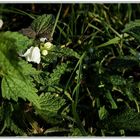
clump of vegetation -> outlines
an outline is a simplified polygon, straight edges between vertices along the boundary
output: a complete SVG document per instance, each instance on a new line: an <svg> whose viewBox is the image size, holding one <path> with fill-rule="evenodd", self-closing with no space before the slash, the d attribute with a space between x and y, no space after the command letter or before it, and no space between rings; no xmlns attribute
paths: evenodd
<svg viewBox="0 0 140 140"><path fill-rule="evenodd" d="M1 86L0 95L0 135L5 136L17 135L20 136L108 136L140 136L140 74L139 70L140 62L140 55L139 51L140 35L139 4L58 4L54 5L50 4L10 4L0 4L1 25L0 34L0 82Z"/></svg>

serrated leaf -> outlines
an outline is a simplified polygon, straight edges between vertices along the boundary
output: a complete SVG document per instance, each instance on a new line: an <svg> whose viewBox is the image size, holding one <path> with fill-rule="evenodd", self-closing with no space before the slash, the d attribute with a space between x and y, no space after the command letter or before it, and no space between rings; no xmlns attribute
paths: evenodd
<svg viewBox="0 0 140 140"><path fill-rule="evenodd" d="M102 125L104 127L109 130L117 130L121 129L133 131L140 131L140 113L135 112L132 110L126 110L126 111L124 110L123 112L118 114L117 112L117 114L110 117L105 120L104 121Z"/></svg>
<svg viewBox="0 0 140 140"><path fill-rule="evenodd" d="M47 14L42 14L44 15L39 16L32 22L31 27L36 33L37 35L42 37L45 36L48 38L49 37L50 37L54 24L54 22L55 20L53 15L51 14L45 15Z"/></svg>
<svg viewBox="0 0 140 140"><path fill-rule="evenodd" d="M22 130L11 120L10 121L10 122L8 126L9 129L16 134L18 134L22 136L27 136L27 134Z"/></svg>
<svg viewBox="0 0 140 140"><path fill-rule="evenodd" d="M18 60L17 52L16 51L16 47L17 47L14 42L16 40L10 39L8 41L8 38L3 38L3 40L1 40L2 38L0 40L0 58L1 56L0 63L0 68L4 71L6 72L7 71L15 68L17 64Z"/></svg>
<svg viewBox="0 0 140 140"><path fill-rule="evenodd" d="M40 108L39 99L38 95L36 94L37 90L34 87L30 80L26 79L20 75L16 76L18 75L8 75L3 77L1 86L2 90L2 94L3 98L12 99L16 101L18 101L18 98L21 98L25 100L27 99L39 108Z"/></svg>
<svg viewBox="0 0 140 140"><path fill-rule="evenodd" d="M65 74L64 73L67 69L67 67L69 63L61 63L61 65L59 65L55 68L57 69L54 69L52 73L50 74L50 78L48 79L46 83L48 84L46 85L58 85L61 77L63 75L61 74Z"/></svg>
<svg viewBox="0 0 140 140"><path fill-rule="evenodd" d="M28 47L28 45L30 45L32 43L31 40L30 40L26 37L16 32L6 32L4 33L0 33L1 37L0 38L0 59L1 57L0 62L0 70L1 68L4 72L11 71L14 69L16 69L18 66L19 59L18 55L18 51Z"/></svg>
<svg viewBox="0 0 140 140"><path fill-rule="evenodd" d="M35 69L31 67L31 65L24 61L19 59L17 51L19 46L20 50L22 45L24 46L22 47L27 47L26 45L30 44L31 43L29 39L18 33L8 32L4 32L6 33L1 33L0 44L0 58L1 56L0 63L0 70L2 74L2 78L3 77L1 86L2 90L2 95L4 98L11 99L11 98L16 101L19 99L17 98L21 98L25 100L27 99L35 104L39 107L39 103L38 102L39 98L37 94L36 95L37 90L35 89L33 84L32 81L31 75L39 73L35 70ZM25 44L23 43L24 41L25 43Z"/></svg>
<svg viewBox="0 0 140 140"><path fill-rule="evenodd" d="M14 45L11 47L16 48L17 51L20 51L26 49L27 47L32 45L33 44L33 40L30 39L25 36L24 36L21 34L17 32L12 32L8 31L6 32L0 33L1 39L0 37L0 42L3 42L8 41L9 42L9 46L13 41Z"/></svg>
<svg viewBox="0 0 140 140"><path fill-rule="evenodd" d="M56 58L69 57L74 57L78 59L80 59L80 55L76 52L73 50L69 48L65 48L53 47L55 48L51 49L51 52L50 50L48 54L44 59L44 61L48 62L46 63L51 63L56 60L58 59Z"/></svg>
<svg viewBox="0 0 140 140"><path fill-rule="evenodd" d="M19 67L18 71L22 72L24 75L25 76L33 75L31 76L36 75L37 75L41 73L41 71L37 71L34 67L33 68L31 63L30 65L27 61L21 60L18 62L18 69Z"/></svg>
<svg viewBox="0 0 140 140"><path fill-rule="evenodd" d="M53 95L55 94L45 93L47 94L42 94L40 97L39 101L41 108L41 110L44 110L52 112L57 113L57 112L62 106L63 104L64 106L65 100L64 99L58 96Z"/></svg>
<svg viewBox="0 0 140 140"><path fill-rule="evenodd" d="M41 109L37 109L36 112L37 110L37 114L39 114L43 118L50 123L58 123L60 120L60 116L57 114L60 108L64 105L65 101L64 99L58 96L53 95L55 94L45 93L47 94L43 94L40 96L40 100L39 101Z"/></svg>
<svg viewBox="0 0 140 140"><path fill-rule="evenodd" d="M80 55L75 51L69 48L68 48L64 47L66 48L61 48L59 51L60 54L62 54L62 56L69 56L74 57L78 59L80 59Z"/></svg>
<svg viewBox="0 0 140 140"><path fill-rule="evenodd" d="M112 77L111 75L110 80L113 85L113 86L126 85L126 80L120 76L116 75L113 76Z"/></svg>

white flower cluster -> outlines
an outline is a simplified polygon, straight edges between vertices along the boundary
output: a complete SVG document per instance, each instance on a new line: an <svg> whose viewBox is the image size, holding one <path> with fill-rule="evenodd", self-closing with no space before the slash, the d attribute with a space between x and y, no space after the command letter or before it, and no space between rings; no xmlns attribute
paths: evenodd
<svg viewBox="0 0 140 140"><path fill-rule="evenodd" d="M41 60L41 54L43 55L46 56L48 53L48 49L49 51L52 47L54 45L50 42L43 43L39 49L39 47L35 47L31 46L24 54L20 55L21 57L25 57L28 62L33 62L39 64ZM42 38L42 41L40 38L40 41L45 42L46 38ZM40 49L41 51L41 52L40 54Z"/></svg>

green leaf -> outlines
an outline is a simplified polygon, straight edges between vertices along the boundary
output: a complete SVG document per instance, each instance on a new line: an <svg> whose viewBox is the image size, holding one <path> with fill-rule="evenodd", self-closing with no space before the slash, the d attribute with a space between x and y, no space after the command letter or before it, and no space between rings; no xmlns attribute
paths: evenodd
<svg viewBox="0 0 140 140"><path fill-rule="evenodd" d="M124 30L122 31L128 33L129 34L135 38L136 39L138 39L136 40L140 42L140 20L134 20L136 21L132 21L127 24L126 25Z"/></svg>
<svg viewBox="0 0 140 140"><path fill-rule="evenodd" d="M7 71L11 71L16 68L16 67L18 60L16 56L17 56L15 49L13 49L9 50L11 49L7 47L8 45L8 44L6 41L5 44L0 43L0 57L1 55L0 63L0 67L1 73L7 73ZM5 49L2 48L6 47L5 48Z"/></svg>
<svg viewBox="0 0 140 140"><path fill-rule="evenodd" d="M6 32L4 33L0 33L0 54L1 58L0 61L0 67L1 71L2 71L6 73L8 72L6 71L11 71L15 69L17 69L18 65L19 65L18 62L19 62L18 51L22 51L21 50L26 48L33 42L26 37L16 32Z"/></svg>
<svg viewBox="0 0 140 140"><path fill-rule="evenodd" d="M64 128L54 127L50 128L49 128L43 133L46 134L53 133L64 132L68 132L69 130Z"/></svg>
<svg viewBox="0 0 140 140"><path fill-rule="evenodd" d="M125 79L123 77L116 75L114 75L110 77L110 80L113 85L113 89L120 91L120 92L129 98L130 101L135 100L135 98L133 94L134 93L133 89L134 91L134 82L133 84L134 81L133 80Z"/></svg>
<svg viewBox="0 0 140 140"><path fill-rule="evenodd" d="M135 100L135 96L133 95L133 91L131 87L131 86L128 85L125 89L125 93L128 97L130 101L134 101Z"/></svg>
<svg viewBox="0 0 140 140"><path fill-rule="evenodd" d="M47 85L58 85L61 77L67 69L67 67L69 63L70 62L66 63L61 63L61 65L58 65L53 71L50 75L50 77L47 81L47 83L46 81Z"/></svg>
<svg viewBox="0 0 140 140"><path fill-rule="evenodd" d="M136 90L135 92L136 88L136 83L135 85L134 80L130 79L128 80L127 81L126 85L123 89L123 86L122 89L125 94L126 95L127 95L130 101L132 101L136 100L136 95L135 97Z"/></svg>
<svg viewBox="0 0 140 140"><path fill-rule="evenodd" d="M9 127L11 131L18 135L19 134L22 136L27 136L27 134L22 130L11 120L10 121L7 127L8 129Z"/></svg>
<svg viewBox="0 0 140 140"><path fill-rule="evenodd" d="M108 41L104 43L97 46L96 47L96 48L100 48L108 46L114 44L118 44L121 40L123 36L125 38L129 36L126 34L122 35L120 37L116 37L112 39L111 39Z"/></svg>
<svg viewBox="0 0 140 140"><path fill-rule="evenodd" d="M38 114L48 122L51 123L55 123L61 121L59 120L60 118L58 114L59 109L64 105L65 101L64 99L59 96L55 96L54 94L46 93L47 94L42 94L40 97L39 104L40 102L41 109L36 109L37 113Z"/></svg>
<svg viewBox="0 0 140 140"><path fill-rule="evenodd" d="M40 97L40 98L39 102L42 110L44 110L52 112L57 113L57 112L62 106L63 105L64 105L65 100L63 99L59 96L55 96L54 94L46 93L47 94L42 94Z"/></svg>
<svg viewBox="0 0 140 140"><path fill-rule="evenodd" d="M31 81L20 75L8 75L4 77L3 77L1 86L2 90L2 94L3 98L11 99L11 98L16 101L18 101L18 98L21 98L25 100L27 99L39 108L40 108L39 99L38 95L36 93L37 91Z"/></svg>
<svg viewBox="0 0 140 140"><path fill-rule="evenodd" d="M26 134L23 130L18 127L12 119L12 117L13 109L11 104L4 104L3 108L2 108L1 112L3 116L3 118L4 124L1 130L0 129L0 134L1 134L6 130L4 129L9 129L13 132L18 135L25 136Z"/></svg>
<svg viewBox="0 0 140 140"><path fill-rule="evenodd" d="M32 76L37 75L41 73L41 71L36 70L33 66L32 68L32 64L28 63L27 61L21 60L18 62L18 65L17 70L21 73L23 74L21 75L28 76Z"/></svg>
<svg viewBox="0 0 140 140"><path fill-rule="evenodd" d="M17 51L19 51L23 50L27 48L33 44L33 40L30 39L25 36L24 36L21 34L17 32L12 32L8 31L6 32L0 33L1 38L0 39L0 43L7 41L8 41L9 45L12 43L15 44L11 47L14 48L16 48Z"/></svg>
<svg viewBox="0 0 140 140"><path fill-rule="evenodd" d="M77 128L73 128L72 127L70 136L83 136L83 135L79 129Z"/></svg>
<svg viewBox="0 0 140 140"><path fill-rule="evenodd" d="M107 117L107 113L108 113L106 109L105 110L105 106L100 107L100 110L98 111L100 120L102 120L106 118Z"/></svg>
<svg viewBox="0 0 140 140"><path fill-rule="evenodd" d="M104 121L102 125L102 127L104 127L109 130L117 130L121 129L133 131L140 131L140 113L135 112L132 110L124 110L123 112L118 114L117 112L117 114L110 117L105 120Z"/></svg>
<svg viewBox="0 0 140 140"><path fill-rule="evenodd" d="M51 32L52 32L55 20L53 15L51 14L45 15L47 14L42 14L44 15L39 16L32 22L31 27L36 33L38 35L39 35L43 34L47 36L47 35L51 36Z"/></svg>
<svg viewBox="0 0 140 140"><path fill-rule="evenodd" d="M117 109L118 108L116 103L113 98L109 90L105 95L107 99L110 103L112 107L112 109Z"/></svg>
<svg viewBox="0 0 140 140"><path fill-rule="evenodd" d="M80 55L78 53L71 49L66 47L63 48L62 47L59 51L61 57L61 53L62 55L63 56L67 56L74 57L78 59L80 59Z"/></svg>
<svg viewBox="0 0 140 140"><path fill-rule="evenodd" d="M114 75L110 77L110 80L113 85L113 86L126 85L126 80L120 76L116 75Z"/></svg>
<svg viewBox="0 0 140 140"><path fill-rule="evenodd" d="M2 78L2 82L1 86L2 90L2 95L4 98L11 99L11 98L16 101L19 99L17 98L27 99L39 107L39 103L38 102L39 98L37 94L36 95L37 90L35 88L32 82L32 78L29 76L40 73L33 68L32 68L31 64L29 64L26 62L20 59L17 52L18 48L18 46L21 50L21 46L24 47L28 47L25 45L29 45L30 44L30 40L22 35L18 33L8 32L4 32L6 33L1 33L0 44L0 57L1 55L0 64L0 75Z"/></svg>
<svg viewBox="0 0 140 140"><path fill-rule="evenodd" d="M125 25L125 29L122 31L126 32L132 29L133 28L138 27L136 26L140 26L140 20L138 19L134 20L136 21L131 21L127 24Z"/></svg>
<svg viewBox="0 0 140 140"><path fill-rule="evenodd" d="M130 49L130 53L134 56L137 61L139 61L140 60L140 53L137 51L131 48ZM140 62L139 62L139 63L140 63Z"/></svg>
<svg viewBox="0 0 140 140"><path fill-rule="evenodd" d="M42 60L47 64L49 64L57 60L57 58L59 58L66 57L64 58L69 57L73 57L79 59L80 59L80 55L75 51L69 48L61 48L57 46L53 45L54 46L50 49L52 50L48 50L48 54L46 56L42 57L43 59Z"/></svg>

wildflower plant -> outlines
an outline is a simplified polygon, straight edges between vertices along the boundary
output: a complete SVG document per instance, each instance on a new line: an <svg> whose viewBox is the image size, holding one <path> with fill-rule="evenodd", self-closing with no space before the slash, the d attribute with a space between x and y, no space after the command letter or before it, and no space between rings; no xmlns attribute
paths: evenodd
<svg viewBox="0 0 140 140"><path fill-rule="evenodd" d="M1 23L0 40L0 81L1 85L0 98L0 135L10 135L31 136L35 135L44 136L102 136L117 136L139 135L140 127L140 100L139 65L140 55L139 51L140 35L140 21L136 20L130 21L133 6L129 5L114 5L96 4L90 5L78 4L71 4L69 5L61 6L56 16L49 14L42 14L38 15L30 14L19 10L16 14L20 12L33 19L30 25L17 31L6 31L5 23ZM63 6L65 13L61 12ZM118 13L112 11L116 8ZM126 13L121 11L125 9Z"/></svg>
<svg viewBox="0 0 140 140"><path fill-rule="evenodd" d="M72 57L79 60L79 54L75 52L71 49L62 49L58 46L54 45L48 41L46 43L47 38L43 39L43 41L39 41L34 38L30 37L18 32L13 32L7 31L0 33L1 38L0 39L0 53L1 57L0 62L0 72L1 82L2 96L1 117L6 116L6 118L1 118L1 122L3 125L0 132L1 134L7 129L9 129L18 135L29 135L33 132L35 134L40 134L45 132L30 115L30 108L35 110L34 116L37 115L41 116L47 123L57 124L65 120L62 114L65 114L65 110L64 108L60 110L65 104L65 99L63 96L71 96L67 93L61 96L63 89L59 84L61 75L65 73L69 64L68 60L60 64L56 64L54 62L56 62L58 58L67 57ZM15 116L19 118L25 116L25 118L20 122L27 120L31 127L31 129L28 133L27 128L24 129L16 124L19 119L17 121L13 120ZM43 15L36 18L33 22L34 23L38 22L42 25L47 18L48 20L48 15ZM47 67L53 63L56 65L51 73ZM18 111L20 115L16 116L13 111ZM46 27L47 21L42 28ZM38 69L39 65L43 66ZM43 16L43 20L39 21ZM36 64L36 66L32 66L32 64Z"/></svg>

